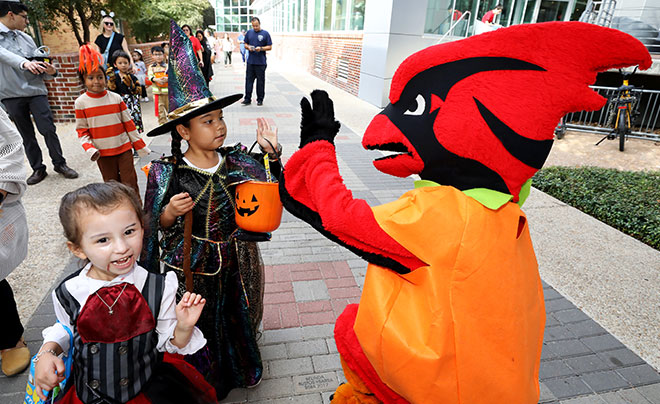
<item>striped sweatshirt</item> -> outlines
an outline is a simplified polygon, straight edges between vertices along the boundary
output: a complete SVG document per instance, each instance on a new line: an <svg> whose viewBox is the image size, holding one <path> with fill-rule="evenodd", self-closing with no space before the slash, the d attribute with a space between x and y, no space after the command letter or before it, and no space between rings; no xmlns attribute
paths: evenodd
<svg viewBox="0 0 660 404"><path fill-rule="evenodd" d="M118 155L133 148L141 156L147 155L150 151L137 132L126 105L118 94L112 92L92 93L88 91L75 100L76 130L81 144L85 151L89 153L90 158L94 159L94 155L98 151L101 157Z"/></svg>

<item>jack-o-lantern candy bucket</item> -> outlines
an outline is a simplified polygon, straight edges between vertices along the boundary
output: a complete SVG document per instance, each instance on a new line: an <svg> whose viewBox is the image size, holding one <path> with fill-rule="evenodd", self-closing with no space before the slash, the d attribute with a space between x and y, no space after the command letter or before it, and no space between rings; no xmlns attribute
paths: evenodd
<svg viewBox="0 0 660 404"><path fill-rule="evenodd" d="M244 230L263 233L273 231L279 227L283 209L279 194L279 184L274 182L247 181L236 186L235 197L235 219L237 226Z"/></svg>

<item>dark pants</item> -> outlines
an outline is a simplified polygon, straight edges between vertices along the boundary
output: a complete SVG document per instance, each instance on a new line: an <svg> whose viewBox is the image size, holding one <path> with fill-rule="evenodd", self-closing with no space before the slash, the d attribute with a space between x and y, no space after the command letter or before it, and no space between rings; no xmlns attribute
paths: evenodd
<svg viewBox="0 0 660 404"><path fill-rule="evenodd" d="M137 182L137 177L133 160L133 150L128 150L118 155L101 157L97 160L97 164L101 172L104 182L112 180L122 183L134 189L139 196L140 192Z"/></svg>
<svg viewBox="0 0 660 404"><path fill-rule="evenodd" d="M265 94L265 75L266 65L255 65L247 62L246 74L245 101L251 101L254 80L256 79L257 83L256 88L257 102L262 102L264 98Z"/></svg>
<svg viewBox="0 0 660 404"><path fill-rule="evenodd" d="M2 100L10 117L11 117L23 139L23 143L27 157L31 167L34 171L47 168L43 163L42 153L35 135L34 128L30 114L34 117L34 121L40 134L44 137L53 165L57 167L66 163L56 131L51 110L46 95L41 96L12 98Z"/></svg>
<svg viewBox="0 0 660 404"><path fill-rule="evenodd" d="M0 318L2 318L3 325L3 329L0 333L0 350L7 349L15 347L23 333L24 329L20 321L12 290L6 279L1 281L0 282Z"/></svg>

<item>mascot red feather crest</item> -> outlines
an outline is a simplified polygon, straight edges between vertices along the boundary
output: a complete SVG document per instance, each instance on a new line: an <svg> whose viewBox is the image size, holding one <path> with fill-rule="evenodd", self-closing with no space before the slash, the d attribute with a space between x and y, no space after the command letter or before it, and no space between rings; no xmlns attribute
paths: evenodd
<svg viewBox="0 0 660 404"><path fill-rule="evenodd" d="M389 104L369 125L362 141L365 148L395 153L374 161L377 170L400 177L418 174L423 180L396 201L371 208L364 200L354 199L339 175L333 142L340 125L335 119L332 102L323 91L312 92L312 104L302 99L301 148L288 161L279 184L284 207L331 239L370 262L360 304L348 306L336 322L335 338L348 383L339 387L332 403L448 403L535 404L539 397L538 374L545 317L543 293L525 215L520 209L531 177L542 166L550 150L555 125L566 112L600 109L606 101L589 88L600 71L634 65L647 69L651 64L650 56L641 42L619 31L574 21L520 25L425 49L405 59L393 77Z"/></svg>

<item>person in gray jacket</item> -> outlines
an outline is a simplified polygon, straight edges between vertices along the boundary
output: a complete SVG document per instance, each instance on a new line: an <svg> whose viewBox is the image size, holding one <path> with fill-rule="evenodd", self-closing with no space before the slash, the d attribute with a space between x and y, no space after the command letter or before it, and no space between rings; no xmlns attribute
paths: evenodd
<svg viewBox="0 0 660 404"><path fill-rule="evenodd" d="M21 202L21 198L26 188L24 160L24 156L21 138L4 111L0 108L0 235L0 302L0 316L3 320L3 330L0 334L0 354L3 373L8 376L16 375L25 369L29 363L30 354L22 337L24 330L19 317L12 289L5 278L25 259L28 249L28 227L25 210Z"/></svg>
<svg viewBox="0 0 660 404"><path fill-rule="evenodd" d="M58 73L52 64L32 59L37 48L32 38L23 31L28 25L27 7L17 0L6 1L0 0L0 100L22 136L26 155L34 173L27 180L27 184L32 185L40 182L47 176L46 167L43 163L42 153L36 138L30 114L32 115L39 131L44 137L55 171L67 178L78 178L78 173L67 166L57 134L47 97L47 90L43 78L52 78Z"/></svg>

